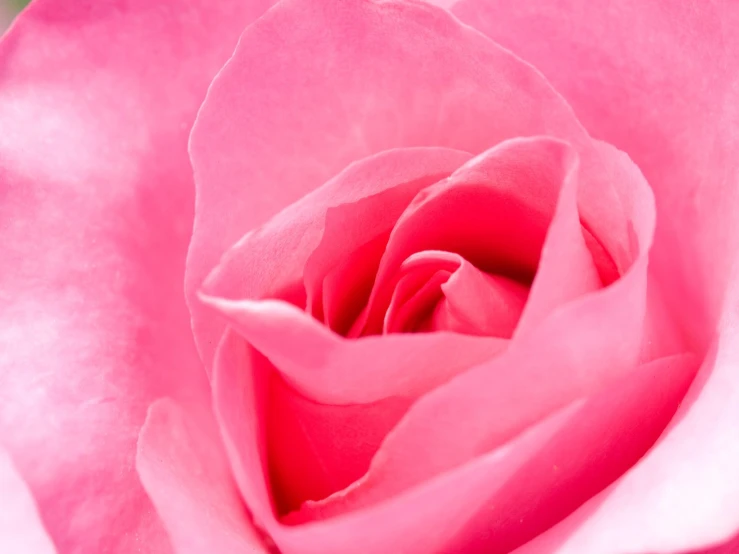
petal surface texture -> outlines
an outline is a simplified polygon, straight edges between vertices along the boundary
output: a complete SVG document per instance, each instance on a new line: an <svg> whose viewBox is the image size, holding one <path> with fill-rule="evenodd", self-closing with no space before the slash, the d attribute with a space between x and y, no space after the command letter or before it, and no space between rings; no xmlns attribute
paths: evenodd
<svg viewBox="0 0 739 554"><path fill-rule="evenodd" d="M194 187L187 151L188 134L211 79L232 53L242 28L265 11L268 3L250 2L213 3L208 0L62 2L38 0L22 13L0 43L0 254L3 266L0 283L0 437L36 499L45 527L61 552L168 552L171 548L161 524L139 482L134 466L137 435L150 402L163 394L189 398L207 384L192 341L187 309L183 299L184 265L193 217Z"/></svg>

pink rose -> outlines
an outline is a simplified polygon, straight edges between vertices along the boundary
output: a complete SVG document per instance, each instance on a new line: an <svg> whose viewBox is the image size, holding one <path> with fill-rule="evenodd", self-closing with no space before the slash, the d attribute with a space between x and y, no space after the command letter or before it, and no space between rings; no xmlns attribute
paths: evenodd
<svg viewBox="0 0 739 554"><path fill-rule="evenodd" d="M0 53L0 197L2 326L0 396L0 552L123 553L127 552L335 554L571 553L734 552L739 548L739 238L734 219L739 203L739 7L728 2L435 0L436 6L416 0L99 0L95 2L36 0L3 38Z"/></svg>

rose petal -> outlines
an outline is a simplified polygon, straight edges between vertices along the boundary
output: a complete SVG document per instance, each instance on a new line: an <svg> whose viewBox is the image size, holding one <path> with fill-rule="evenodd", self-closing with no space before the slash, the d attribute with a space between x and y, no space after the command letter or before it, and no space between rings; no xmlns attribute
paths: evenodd
<svg viewBox="0 0 739 554"><path fill-rule="evenodd" d="M410 283L409 278L420 276L414 275L407 275L399 281L389 305L383 325L383 333L390 333L411 332L416 331L427 315L433 312L435 306L443 296L441 286L451 277L451 273L444 269L439 269L419 282L415 279Z"/></svg>
<svg viewBox="0 0 739 554"><path fill-rule="evenodd" d="M65 552L168 552L167 537L134 472L133 459L138 431L152 398L206 385L192 339L182 295L184 260L190 233L194 191L187 153L188 132L211 78L230 54L243 27L263 10L267 2L158 1L143 0L84 2L37 0L24 10L0 44L0 196L1 317L0 332L0 436L38 502L39 511L58 548Z"/></svg>
<svg viewBox="0 0 739 554"><path fill-rule="evenodd" d="M739 534L738 534L726 541L711 547L690 552L689 554L735 554L739 549Z"/></svg>
<svg viewBox="0 0 739 554"><path fill-rule="evenodd" d="M351 253L356 253L358 245L374 244L377 239L386 239L397 220L419 191L448 175L472 156L465 153L444 149L418 148L390 152L375 158L379 175L367 175L371 186L377 191L355 202L338 205L328 211L324 230L321 242L305 263L305 283L307 296L308 310L312 312L312 304L323 302L334 309L328 312L334 318L341 317L341 302L352 296L357 303L357 287L351 285L356 281L373 280L383 251L376 247L364 261L353 255L352 264L342 275L342 286L335 282L333 288L323 287L323 280ZM379 193L382 180L377 178L386 175L404 185L390 188L383 193ZM356 176L346 177L338 184L342 189L355 191L359 188ZM326 191L333 205L342 199Z"/></svg>
<svg viewBox="0 0 739 554"><path fill-rule="evenodd" d="M201 554L205 552L241 554L247 552L267 552L251 523L233 479L220 439L218 429L207 412L196 415L184 411L176 402L164 398L152 404L139 438L136 464L141 481L162 519L177 554Z"/></svg>
<svg viewBox="0 0 739 554"><path fill-rule="evenodd" d="M444 331L449 330L476 335L510 338L521 314L528 292L525 287L512 280L483 273L458 254L440 251L422 251L412 255L402 263L398 273L396 285L385 316L383 332L400 332L406 330L414 330L414 326L428 324L430 330ZM419 316L426 316L427 321L417 321ZM431 302L425 302L427 295Z"/></svg>
<svg viewBox="0 0 739 554"><path fill-rule="evenodd" d="M517 282L500 276L491 276L481 272L468 263L464 263L441 287L444 293L444 298L433 315L434 329L447 329L465 333L498 336L508 339L512 336L528 298L528 290Z"/></svg>
<svg viewBox="0 0 739 554"><path fill-rule="evenodd" d="M227 318L232 327L255 348L269 359L288 382L308 398L319 403L344 405L368 403L394 396L414 397L440 384L459 372L496 355L506 347L508 341L491 337L476 337L443 332L430 334L399 334L348 339L337 335L291 304L278 300L238 301L202 296L202 300Z"/></svg>
<svg viewBox="0 0 739 554"><path fill-rule="evenodd" d="M304 501L321 499L351 484L364 474L383 439L406 411L411 399L395 397L368 404L339 406L315 403L299 394L272 370L266 400L266 434L269 475L273 488L273 494L278 513L284 514L299 508ZM230 372L241 368L229 368Z"/></svg>
<svg viewBox="0 0 739 554"><path fill-rule="evenodd" d="M624 551L646 552L658 549L665 551L681 551L700 548L726 539L736 533L736 513L729 508L738 500L734 485L735 467L734 462L739 456L739 449L735 440L736 422L739 417L739 375L736 370L738 336L737 313L736 307L733 314L727 316L723 323L723 332L706 359L696 379L663 439L626 475L532 545L530 552L574 553L583 551L608 554ZM734 307L738 297L734 289Z"/></svg>
<svg viewBox="0 0 739 554"><path fill-rule="evenodd" d="M628 230L624 227L618 191L613 190L600 146L591 142L566 105L535 70L440 10L419 2L364 2L285 0L278 5L245 32L233 57L213 83L192 135L191 154L199 192L194 236L189 258L187 285L197 342L204 359L209 362L225 325L196 302L195 292L224 252L246 233L265 221L279 210L322 184L352 162L391 148L432 145L479 153L510 137L550 134L570 141L579 152L584 186L580 192L589 212L582 214L598 238L608 228L613 244L603 244L619 265L619 245L628 244Z"/></svg>
<svg viewBox="0 0 739 554"><path fill-rule="evenodd" d="M7 452L0 450L0 489L3 499L3 508L0 512L0 551L10 553L21 552L29 554L55 554L56 550L51 540L47 534L40 519L33 497L23 480L15 468Z"/></svg>
<svg viewBox="0 0 739 554"><path fill-rule="evenodd" d="M212 390L213 408L231 466L234 478L258 528L262 528L274 520L272 488L269 479L266 431L267 427L267 403L271 373L270 365L240 337L232 331L227 331L220 342L214 363L212 379Z"/></svg>

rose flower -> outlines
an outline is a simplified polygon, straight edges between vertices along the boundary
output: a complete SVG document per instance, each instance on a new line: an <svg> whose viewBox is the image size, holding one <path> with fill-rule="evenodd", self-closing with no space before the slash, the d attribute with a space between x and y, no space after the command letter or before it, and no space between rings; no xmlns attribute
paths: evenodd
<svg viewBox="0 0 739 554"><path fill-rule="evenodd" d="M0 43L0 223L1 235L0 474L5 512L0 519L0 551L16 553L179 553L381 554L734 552L739 546L739 229L739 26L739 5L730 2L421 0L97 0L36 0L14 23Z"/></svg>

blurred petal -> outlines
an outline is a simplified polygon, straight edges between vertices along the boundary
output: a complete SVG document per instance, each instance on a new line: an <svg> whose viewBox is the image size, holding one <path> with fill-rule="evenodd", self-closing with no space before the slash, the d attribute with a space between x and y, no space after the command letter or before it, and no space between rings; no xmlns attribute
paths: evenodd
<svg viewBox="0 0 739 554"><path fill-rule="evenodd" d="M191 411L187 413L173 401L166 399L153 402L140 435L136 464L142 482L164 523L177 554L202 554L208 552L227 554L266 553L266 549L249 521L245 506L234 483L217 428L209 412L195 414Z"/></svg>
<svg viewBox="0 0 739 554"><path fill-rule="evenodd" d="M0 512L0 551L10 553L37 554L55 554L56 550L51 540L45 531L32 495L15 468L8 454L0 449L0 491L2 491L2 508Z"/></svg>
<svg viewBox="0 0 739 554"><path fill-rule="evenodd" d="M65 552L168 552L170 547L160 522L139 483L134 467L135 442L150 401L163 394L186 396L206 384L192 340L182 288L185 256L192 222L194 189L187 151L188 133L210 81L231 52L243 27L267 5L259 2L214 2L207 0L65 2L58 0L38 0L26 9L0 43L0 257L4 266L0 276L0 436L38 502L39 512L58 548Z"/></svg>

